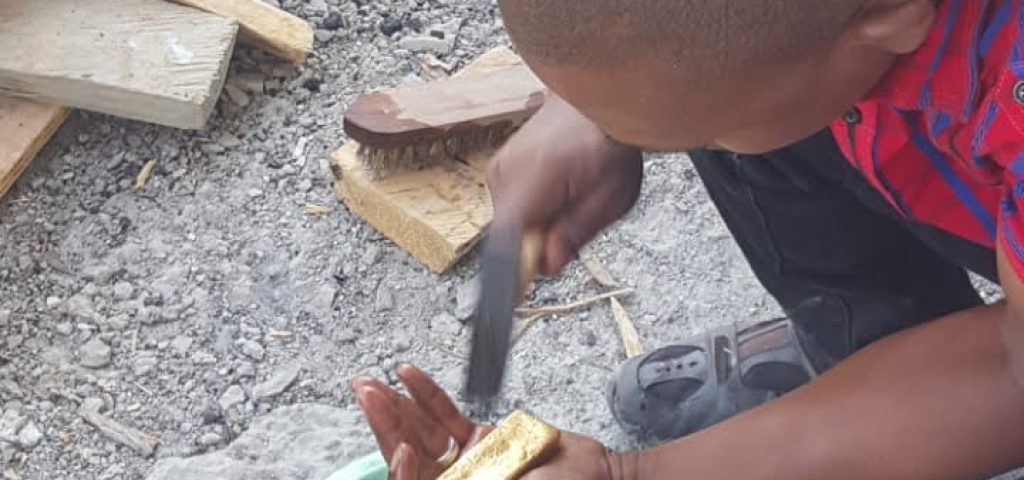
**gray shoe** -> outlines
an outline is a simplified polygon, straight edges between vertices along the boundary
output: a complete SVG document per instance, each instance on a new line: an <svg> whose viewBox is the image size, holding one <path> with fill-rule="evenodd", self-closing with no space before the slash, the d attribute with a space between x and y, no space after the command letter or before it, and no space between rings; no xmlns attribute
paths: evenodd
<svg viewBox="0 0 1024 480"><path fill-rule="evenodd" d="M794 325L789 319L779 319L747 326L732 326L712 331L679 345L668 346L628 360L620 368L609 384L607 399L614 417L627 432L645 441L662 441L685 436L755 407L810 381L818 372L814 365L823 365L822 359L812 359L801 345Z"/></svg>

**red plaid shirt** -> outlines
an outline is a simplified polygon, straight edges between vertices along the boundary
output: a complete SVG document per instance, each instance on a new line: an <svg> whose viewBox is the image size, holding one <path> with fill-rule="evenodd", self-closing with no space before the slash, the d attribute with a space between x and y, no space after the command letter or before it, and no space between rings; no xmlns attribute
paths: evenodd
<svg viewBox="0 0 1024 480"><path fill-rule="evenodd" d="M1019 277L1024 279L1024 56L1024 0L943 0L939 5L939 15L924 45L917 51L898 60L874 90L831 126L834 135L845 156L904 217L927 223L992 249L999 240Z"/></svg>

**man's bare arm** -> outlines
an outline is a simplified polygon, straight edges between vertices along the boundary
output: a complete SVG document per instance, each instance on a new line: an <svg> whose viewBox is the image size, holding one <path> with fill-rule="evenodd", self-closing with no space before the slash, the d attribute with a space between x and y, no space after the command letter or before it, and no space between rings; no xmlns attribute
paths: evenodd
<svg viewBox="0 0 1024 480"><path fill-rule="evenodd" d="M1024 296L1024 287L1000 250L998 257L1001 278L1008 300L997 305L960 312L885 339L861 351L810 384L781 399L737 417L711 429L649 451L624 456L616 467L623 477L643 479L689 478L705 480L726 479L849 480L957 480L983 478L1024 464Z"/></svg>

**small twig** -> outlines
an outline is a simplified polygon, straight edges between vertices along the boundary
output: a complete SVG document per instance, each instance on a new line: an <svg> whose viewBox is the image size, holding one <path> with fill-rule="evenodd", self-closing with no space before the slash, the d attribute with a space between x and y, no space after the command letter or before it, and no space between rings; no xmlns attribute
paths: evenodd
<svg viewBox="0 0 1024 480"><path fill-rule="evenodd" d="M312 216L329 214L332 210L330 207L309 202L305 203L305 209L307 214Z"/></svg>
<svg viewBox="0 0 1024 480"><path fill-rule="evenodd" d="M145 187L157 164L157 160L151 160L145 164L139 173L136 179L135 186L135 190L140 190Z"/></svg>
<svg viewBox="0 0 1024 480"><path fill-rule="evenodd" d="M137 382L132 382L133 385L145 393L152 397L155 396L153 392L147 388L143 386Z"/></svg>
<svg viewBox="0 0 1024 480"><path fill-rule="evenodd" d="M516 344L527 331L531 327L539 320L547 315L542 313L540 314L535 314L521 321L515 330L512 337L512 344Z"/></svg>
<svg viewBox="0 0 1024 480"><path fill-rule="evenodd" d="M144 457L148 457L153 454L159 442L158 438L126 425L93 411L83 409L79 409L78 414L88 423L94 426L103 434L117 442L133 449Z"/></svg>
<svg viewBox="0 0 1024 480"><path fill-rule="evenodd" d="M538 307L527 307L515 309L517 314L530 316L540 314L561 314L570 312L574 310L594 304L606 299L632 294L635 290L632 288L626 288L598 295L575 302L563 305L546 306Z"/></svg>
<svg viewBox="0 0 1024 480"><path fill-rule="evenodd" d="M580 259L592 278L599 284L605 287L615 288L619 287L619 284L612 276L600 261L593 249L589 246L584 246L579 253Z"/></svg>
<svg viewBox="0 0 1024 480"><path fill-rule="evenodd" d="M616 298L609 299L615 320L617 324L627 357L630 358L640 355L644 353L644 349L641 343L637 332L628 314L625 309Z"/></svg>

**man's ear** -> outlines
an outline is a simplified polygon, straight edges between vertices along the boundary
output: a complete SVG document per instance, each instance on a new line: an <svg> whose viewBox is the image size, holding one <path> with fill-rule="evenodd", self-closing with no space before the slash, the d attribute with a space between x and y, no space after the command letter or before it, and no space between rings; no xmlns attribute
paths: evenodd
<svg viewBox="0 0 1024 480"><path fill-rule="evenodd" d="M847 30L856 43L873 47L892 54L901 55L913 52L924 42L936 18L936 2L932 0L875 0L869 2L861 14Z"/></svg>

